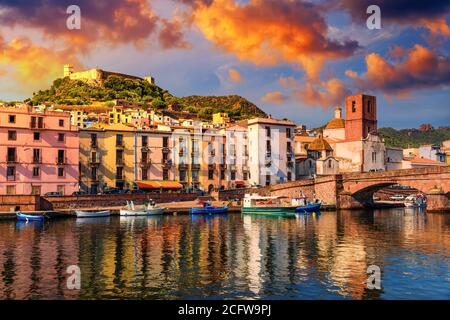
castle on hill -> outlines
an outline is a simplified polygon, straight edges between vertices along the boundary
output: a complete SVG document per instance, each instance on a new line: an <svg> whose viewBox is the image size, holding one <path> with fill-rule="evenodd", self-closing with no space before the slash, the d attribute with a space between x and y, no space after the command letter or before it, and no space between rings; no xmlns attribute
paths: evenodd
<svg viewBox="0 0 450 320"><path fill-rule="evenodd" d="M73 66L69 64L64 65L63 76L68 77L72 80L79 80L87 82L91 84L100 85L110 76L116 76L127 79L132 80L147 80L150 84L155 85L155 80L153 77L149 76L142 78L130 75L115 72L107 71L98 68L94 68L89 70L79 71L75 72Z"/></svg>

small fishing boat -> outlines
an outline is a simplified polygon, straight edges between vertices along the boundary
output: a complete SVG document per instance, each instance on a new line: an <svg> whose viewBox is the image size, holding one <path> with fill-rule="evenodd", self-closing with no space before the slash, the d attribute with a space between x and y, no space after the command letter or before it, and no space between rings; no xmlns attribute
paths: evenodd
<svg viewBox="0 0 450 320"><path fill-rule="evenodd" d="M321 201L319 201L311 202L307 197L303 196L300 197L292 199L292 205L297 207L296 208L295 212L298 213L306 213L319 212L320 210L321 205Z"/></svg>
<svg viewBox="0 0 450 320"><path fill-rule="evenodd" d="M244 203L242 209L242 214L255 214L274 215L288 217L295 217L296 206L293 206L288 203L284 202L285 197L273 196L261 196L257 194L246 194L244 197Z"/></svg>
<svg viewBox="0 0 450 320"><path fill-rule="evenodd" d="M41 222L45 220L45 215L41 214L42 215L27 215L17 211L16 216L19 221L27 221L25 222L32 221L41 221Z"/></svg>
<svg viewBox="0 0 450 320"><path fill-rule="evenodd" d="M221 207L216 207L212 206L209 202L202 202L203 206L204 207L199 208L193 207L190 209L190 213L193 214L226 214L228 211L228 205Z"/></svg>
<svg viewBox="0 0 450 320"><path fill-rule="evenodd" d="M93 218L104 217L108 217L111 215L111 211L110 210L98 211L82 211L78 210L76 211L75 211L77 218Z"/></svg>
<svg viewBox="0 0 450 320"><path fill-rule="evenodd" d="M127 205L126 209L121 209L120 211L120 215L123 216L140 216L159 215L163 214L166 209L167 208L160 207L153 201L151 201L146 205L141 206L140 208L136 208L133 201L128 202L127 200Z"/></svg>
<svg viewBox="0 0 450 320"><path fill-rule="evenodd" d="M409 208L419 208L426 207L427 200L425 195L423 194L416 194L418 195L412 194L405 198L404 205Z"/></svg>

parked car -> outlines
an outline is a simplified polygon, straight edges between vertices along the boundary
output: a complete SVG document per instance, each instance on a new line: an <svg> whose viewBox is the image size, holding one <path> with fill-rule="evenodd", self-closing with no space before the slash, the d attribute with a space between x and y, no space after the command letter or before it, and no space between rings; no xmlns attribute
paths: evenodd
<svg viewBox="0 0 450 320"><path fill-rule="evenodd" d="M46 197L59 197L63 195L59 192L48 192L43 195Z"/></svg>
<svg viewBox="0 0 450 320"><path fill-rule="evenodd" d="M405 197L402 195L397 194L393 196L390 196L389 199L395 201L400 201L404 200Z"/></svg>
<svg viewBox="0 0 450 320"><path fill-rule="evenodd" d="M131 190L126 190L125 193L128 194L144 194L146 193L142 190L138 189L129 189Z"/></svg>
<svg viewBox="0 0 450 320"><path fill-rule="evenodd" d="M75 191L77 192L73 192L72 195L73 196L82 196L87 195L87 193L83 191Z"/></svg>
<svg viewBox="0 0 450 320"><path fill-rule="evenodd" d="M110 189L106 190L102 193L105 194L109 195L114 194L123 194L124 192L123 190L117 189Z"/></svg>

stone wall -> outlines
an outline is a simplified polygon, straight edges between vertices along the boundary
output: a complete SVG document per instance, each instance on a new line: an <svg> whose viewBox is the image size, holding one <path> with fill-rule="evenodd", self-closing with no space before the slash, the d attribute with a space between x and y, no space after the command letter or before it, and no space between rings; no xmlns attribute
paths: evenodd
<svg viewBox="0 0 450 320"><path fill-rule="evenodd" d="M262 187L264 188L242 188L226 190L223 190L211 193L212 198L213 198L218 201L226 201L234 199L243 199L245 195L245 194L249 194L258 193L258 194L263 196L271 194L270 193L270 188Z"/></svg>
<svg viewBox="0 0 450 320"><path fill-rule="evenodd" d="M41 200L40 196L30 195L0 195L0 212L4 212L27 211L35 211L39 210L40 206L40 200Z"/></svg>
<svg viewBox="0 0 450 320"><path fill-rule="evenodd" d="M91 195L75 197L74 196L52 197L42 198L40 209L45 210L78 209L76 208L94 208L109 207L122 206L126 204L126 201L132 201L137 205L143 204L150 199L152 199L158 203L164 203L186 201L192 201L198 198L197 193L156 193L152 194L132 194L110 195Z"/></svg>

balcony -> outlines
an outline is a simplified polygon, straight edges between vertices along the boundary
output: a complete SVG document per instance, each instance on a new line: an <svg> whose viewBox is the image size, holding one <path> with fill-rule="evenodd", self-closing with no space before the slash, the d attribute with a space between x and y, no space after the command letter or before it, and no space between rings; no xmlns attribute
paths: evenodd
<svg viewBox="0 0 450 320"><path fill-rule="evenodd" d="M193 158L199 156L200 153L198 149L194 150L191 152L191 157Z"/></svg>
<svg viewBox="0 0 450 320"><path fill-rule="evenodd" d="M141 161L139 163L140 167L146 168L150 167L152 163L150 159L141 159Z"/></svg>
<svg viewBox="0 0 450 320"><path fill-rule="evenodd" d="M36 129L40 130L45 129L45 124L43 123L30 122L30 128L32 129Z"/></svg>
<svg viewBox="0 0 450 320"><path fill-rule="evenodd" d="M230 170L233 171L237 171L237 166L235 164L231 164L230 166Z"/></svg>
<svg viewBox="0 0 450 320"><path fill-rule="evenodd" d="M247 165L243 165L242 169L244 173L245 172L249 172L249 166Z"/></svg>
<svg viewBox="0 0 450 320"><path fill-rule="evenodd" d="M228 168L227 164L220 164L220 169L222 170L226 170Z"/></svg>
<svg viewBox="0 0 450 320"><path fill-rule="evenodd" d="M211 150L210 152L210 156L214 157L216 154L215 150Z"/></svg>
<svg viewBox="0 0 450 320"><path fill-rule="evenodd" d="M56 160L56 164L59 165L66 165L68 164L67 159L66 157L57 157Z"/></svg>
<svg viewBox="0 0 450 320"><path fill-rule="evenodd" d="M163 168L166 169L170 169L172 166L172 161L170 160L164 160L163 158L162 162Z"/></svg>
<svg viewBox="0 0 450 320"><path fill-rule="evenodd" d="M272 155L271 151L267 151L265 155L265 157L270 159L272 156Z"/></svg>
<svg viewBox="0 0 450 320"><path fill-rule="evenodd" d="M287 161L287 167L293 167L294 166L294 162L292 161Z"/></svg>
<svg viewBox="0 0 450 320"><path fill-rule="evenodd" d="M184 154L184 149L182 149L178 152L179 156L179 157L183 157L185 153Z"/></svg>
<svg viewBox="0 0 450 320"><path fill-rule="evenodd" d="M141 151L146 152L148 152L150 150L148 146L149 145L143 145L141 149Z"/></svg>
<svg viewBox="0 0 450 320"><path fill-rule="evenodd" d="M124 143L122 142L116 142L116 149L124 149L125 147L124 148Z"/></svg>
<svg viewBox="0 0 450 320"><path fill-rule="evenodd" d="M96 158L90 158L89 162L91 166L99 166L101 162L99 157L94 157Z"/></svg>
<svg viewBox="0 0 450 320"><path fill-rule="evenodd" d="M201 166L199 163L192 163L192 170L200 170Z"/></svg>
<svg viewBox="0 0 450 320"><path fill-rule="evenodd" d="M162 150L163 153L170 153L170 149L167 147L163 147Z"/></svg>
<svg viewBox="0 0 450 320"><path fill-rule="evenodd" d="M116 173L115 180L121 181L125 180L124 179L123 175L117 175Z"/></svg>
<svg viewBox="0 0 450 320"><path fill-rule="evenodd" d="M187 165L183 163L182 163L178 165L178 169L181 170L186 170L187 169Z"/></svg>
<svg viewBox="0 0 450 320"><path fill-rule="evenodd" d="M16 181L16 177L18 177L14 174L15 175L11 175L7 176L7 181L9 182Z"/></svg>
<svg viewBox="0 0 450 320"><path fill-rule="evenodd" d="M265 167L269 168L270 167L272 166L272 161L270 160L266 160L265 163Z"/></svg>
<svg viewBox="0 0 450 320"><path fill-rule="evenodd" d="M95 141L91 141L90 146L92 149L97 149L98 147L98 143Z"/></svg>
<svg viewBox="0 0 450 320"><path fill-rule="evenodd" d="M38 156L40 157L33 157L33 164L42 164L42 157Z"/></svg>
<svg viewBox="0 0 450 320"><path fill-rule="evenodd" d="M18 163L18 160L16 156L8 156L7 159L7 163L10 164Z"/></svg>

